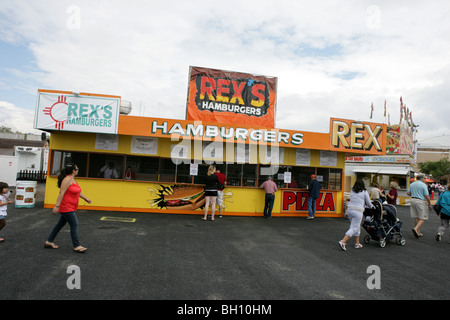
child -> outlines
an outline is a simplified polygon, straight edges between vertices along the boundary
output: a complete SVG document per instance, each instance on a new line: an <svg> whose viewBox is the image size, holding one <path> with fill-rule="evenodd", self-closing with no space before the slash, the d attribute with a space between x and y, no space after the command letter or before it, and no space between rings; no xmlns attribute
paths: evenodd
<svg viewBox="0 0 450 320"><path fill-rule="evenodd" d="M7 204L11 204L13 202L9 200L10 193L8 189L9 188L8 184L4 182L0 182L0 230L2 230L6 224L7 208ZM0 242L2 242L5 240L2 238L0 238Z"/></svg>

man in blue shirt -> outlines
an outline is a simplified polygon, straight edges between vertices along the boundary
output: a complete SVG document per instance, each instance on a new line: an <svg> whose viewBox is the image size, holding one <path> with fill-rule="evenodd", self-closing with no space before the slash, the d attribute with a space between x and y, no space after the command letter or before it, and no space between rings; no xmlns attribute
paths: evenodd
<svg viewBox="0 0 450 320"><path fill-rule="evenodd" d="M412 183L408 189L407 194L412 197L410 208L411 217L415 219L415 227L411 230L416 238L423 236L421 232L420 233L420 228L427 219L428 221L428 213L432 208L428 191L427 185L424 183L425 179L425 175L418 175L416 182Z"/></svg>
<svg viewBox="0 0 450 320"><path fill-rule="evenodd" d="M308 211L308 215L307 219L310 220L310 219L314 219L316 210L316 201L319 196L320 190L320 184L317 180L316 175L312 174L314 175L311 175L311 182L309 186L309 195L307 205Z"/></svg>

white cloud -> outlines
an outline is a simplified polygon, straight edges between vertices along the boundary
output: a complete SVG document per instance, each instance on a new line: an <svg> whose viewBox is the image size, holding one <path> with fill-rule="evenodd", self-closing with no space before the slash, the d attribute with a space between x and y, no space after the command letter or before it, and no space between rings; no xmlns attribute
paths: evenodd
<svg viewBox="0 0 450 320"><path fill-rule="evenodd" d="M18 107L13 104L4 101L0 101L0 113L2 117L0 125L10 128L14 132L29 133L40 134L42 131L33 128L33 117L30 117L30 110Z"/></svg>
<svg viewBox="0 0 450 320"><path fill-rule="evenodd" d="M392 122L399 120L399 97L402 96L412 111L415 122L420 125L420 135L449 132L449 126L442 121L437 128L431 119L440 119L448 101L444 84L450 83L450 41L447 36L450 25L450 4L442 1L376 1L338 1L314 2L281 0L253 1L227 1L224 5L211 1L118 1L2 1L0 25L0 40L26 44L34 55L39 72L24 75L28 83L37 83L43 88L116 94L133 103L133 114L184 119L189 65L261 74L278 77L277 128L327 132L330 117L369 120L371 102L375 107L374 121L383 121L383 105L386 98Z"/></svg>

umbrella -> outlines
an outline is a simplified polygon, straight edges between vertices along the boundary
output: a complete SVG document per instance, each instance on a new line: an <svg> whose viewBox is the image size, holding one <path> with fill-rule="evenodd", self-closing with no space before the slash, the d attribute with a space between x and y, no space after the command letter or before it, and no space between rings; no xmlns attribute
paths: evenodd
<svg viewBox="0 0 450 320"><path fill-rule="evenodd" d="M426 178L425 181L427 183L432 183L435 181L429 178ZM414 182L418 180L417 179L416 177L413 178L412 179L411 177L410 182Z"/></svg>

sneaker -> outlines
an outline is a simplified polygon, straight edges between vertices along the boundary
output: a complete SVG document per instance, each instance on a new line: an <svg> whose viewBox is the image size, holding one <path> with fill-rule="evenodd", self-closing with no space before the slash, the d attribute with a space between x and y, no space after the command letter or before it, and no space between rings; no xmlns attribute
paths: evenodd
<svg viewBox="0 0 450 320"><path fill-rule="evenodd" d="M340 242L339 240L339 245L342 250L345 251L346 251L346 243L341 240Z"/></svg>
<svg viewBox="0 0 450 320"><path fill-rule="evenodd" d="M355 244L354 248L359 249L363 247L362 244Z"/></svg>
<svg viewBox="0 0 450 320"><path fill-rule="evenodd" d="M307 220L313 220L314 218L314 216L309 216L308 215Z"/></svg>
<svg viewBox="0 0 450 320"><path fill-rule="evenodd" d="M436 242L437 241L441 241L442 236L438 233L437 233L435 237Z"/></svg>

